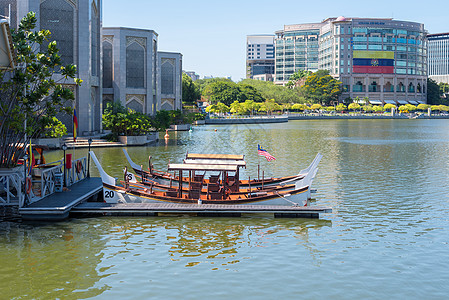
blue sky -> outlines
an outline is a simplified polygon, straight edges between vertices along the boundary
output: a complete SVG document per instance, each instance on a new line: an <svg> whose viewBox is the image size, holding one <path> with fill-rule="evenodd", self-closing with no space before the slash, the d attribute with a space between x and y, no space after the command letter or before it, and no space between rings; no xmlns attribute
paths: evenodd
<svg viewBox="0 0 449 300"><path fill-rule="evenodd" d="M247 35L273 33L289 24L320 22L329 17L369 17L386 18L424 23L429 33L449 32L449 0L430 0L424 1L408 0L346 1L318 0L314 1L288 0L277 2L272 0L246 1L229 0L220 2L200 0L183 1L171 0L154 1L144 0L103 0L103 26L131 27L155 30L158 34L158 50L165 51L179 52L183 54L183 69L195 72L201 76L231 76L235 82L245 77L245 44Z"/></svg>

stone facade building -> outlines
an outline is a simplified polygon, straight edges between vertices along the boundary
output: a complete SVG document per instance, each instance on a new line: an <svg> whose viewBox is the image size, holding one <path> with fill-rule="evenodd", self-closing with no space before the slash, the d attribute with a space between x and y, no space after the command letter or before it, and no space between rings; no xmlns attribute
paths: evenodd
<svg viewBox="0 0 449 300"><path fill-rule="evenodd" d="M52 32L51 39L56 41L59 49L63 64L73 64L77 66L77 77L83 80L82 86L71 85L75 95L74 107L76 107L79 127L78 136L97 133L102 130L101 119L101 86L102 70L100 66L101 58L101 49L100 44L102 20L102 0L0 0L0 15L10 16L10 28L17 28L19 22L28 12L32 11L36 13L38 30L48 29ZM71 116L63 115L57 117L66 125L69 132L73 130L73 120ZM61 77L56 73L55 80Z"/></svg>
<svg viewBox="0 0 449 300"><path fill-rule="evenodd" d="M156 113L157 107L157 33L151 30L117 27L104 27L102 40L103 56L103 110L108 102L118 101L124 106L139 112L152 115Z"/></svg>
<svg viewBox="0 0 449 300"><path fill-rule="evenodd" d="M157 52L158 62L158 69L157 71L158 77L157 96L158 94L157 109L160 110L182 110L182 53L164 52Z"/></svg>

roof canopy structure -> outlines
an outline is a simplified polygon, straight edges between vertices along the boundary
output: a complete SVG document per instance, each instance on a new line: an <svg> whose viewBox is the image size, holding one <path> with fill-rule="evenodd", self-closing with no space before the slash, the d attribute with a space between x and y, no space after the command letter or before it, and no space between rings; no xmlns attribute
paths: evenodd
<svg viewBox="0 0 449 300"><path fill-rule="evenodd" d="M244 159L244 155L223 154L201 154L189 153L186 155L186 159L205 159L224 160L242 160Z"/></svg>
<svg viewBox="0 0 449 300"><path fill-rule="evenodd" d="M238 166L236 165L222 165L202 164L169 164L168 166L168 170L177 171L214 171L237 172L238 170Z"/></svg>

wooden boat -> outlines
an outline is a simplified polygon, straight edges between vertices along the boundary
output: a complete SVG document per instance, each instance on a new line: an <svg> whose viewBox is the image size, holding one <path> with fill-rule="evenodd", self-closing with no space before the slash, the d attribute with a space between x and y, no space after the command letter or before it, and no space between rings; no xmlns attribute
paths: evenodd
<svg viewBox="0 0 449 300"><path fill-rule="evenodd" d="M101 166L93 151L91 151L91 156L99 171L103 182L103 194L105 202L110 203L145 203L158 202L212 204L259 204L282 205L288 204L299 205L306 205L307 201L310 197L310 187L317 170L308 173L303 177L298 177L292 180L279 182L279 186L286 186L282 189L271 188L256 190L251 190L246 193L233 193L224 186L222 190L216 189L217 183L208 182L208 187L215 186L205 194L201 192L202 186L195 185L190 179L188 190L183 190L183 171L189 171L190 172L203 170L210 171L233 172L237 170L237 166L220 165L170 164L168 169L175 172L179 171L177 188L165 190L159 190L150 187L134 186L127 184L123 186L117 185L115 179L107 174Z"/></svg>
<svg viewBox="0 0 449 300"><path fill-rule="evenodd" d="M239 175L239 170L242 166L246 168L246 163L243 159L243 155L215 154L195 154L191 153L186 155L185 164L208 164L231 165L237 166L237 170L234 177L229 177L227 180L234 181L236 188L250 186L266 185L277 184L283 181L304 178L309 173L314 172L323 156L318 152L312 163L307 168L300 171L297 175L275 178L266 178L264 177L256 179L240 180ZM151 155L149 158L149 166L148 171L144 170L142 164L140 166L133 161L125 149L122 149L132 169L144 180L149 180L156 181L163 184L168 184L172 181L179 181L179 178L174 174L154 169L154 168L151 162ZM182 182L188 182L189 178L183 178ZM207 177L205 182L208 183Z"/></svg>

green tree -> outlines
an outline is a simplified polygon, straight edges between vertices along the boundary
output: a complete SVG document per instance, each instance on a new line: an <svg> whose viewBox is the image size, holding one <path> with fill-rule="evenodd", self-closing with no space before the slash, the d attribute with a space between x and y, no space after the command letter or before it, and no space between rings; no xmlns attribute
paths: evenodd
<svg viewBox="0 0 449 300"><path fill-rule="evenodd" d="M355 111L361 108L360 104L354 102L348 105L348 109L351 110Z"/></svg>
<svg viewBox="0 0 449 300"><path fill-rule="evenodd" d="M398 107L398 109L401 113L405 113L409 112L409 109L406 105L402 105Z"/></svg>
<svg viewBox="0 0 449 300"><path fill-rule="evenodd" d="M417 107L417 109L423 111L427 111L428 109L429 107L430 109L431 105L425 104L419 104Z"/></svg>
<svg viewBox="0 0 449 300"><path fill-rule="evenodd" d="M330 105L332 101L336 101L342 92L342 82L339 81L330 76L328 71L322 70L318 70L318 71L308 76L304 84L301 89L307 99L308 99L313 103L319 103L325 105Z"/></svg>
<svg viewBox="0 0 449 300"><path fill-rule="evenodd" d="M447 93L449 93L449 84L447 83L440 82L438 85L439 85L440 90L440 94Z"/></svg>
<svg viewBox="0 0 449 300"><path fill-rule="evenodd" d="M246 84L252 86L259 91L264 99L275 99L275 102L280 104L287 103L305 103L306 99L301 95L299 89L292 89L285 87L281 85L276 85L272 82L268 82L264 81L249 79L245 79L238 83L240 84Z"/></svg>
<svg viewBox="0 0 449 300"><path fill-rule="evenodd" d="M292 105L291 109L294 110L304 111L305 110L309 108L304 104L301 104L297 103L293 105Z"/></svg>
<svg viewBox="0 0 449 300"><path fill-rule="evenodd" d="M433 79L429 78L427 80L427 103L433 105L431 104L436 105L441 104L441 99L440 88L437 83Z"/></svg>
<svg viewBox="0 0 449 300"><path fill-rule="evenodd" d="M222 81L216 81L207 86L203 91L203 96L208 97L210 104L216 104L220 102L226 105L229 105L236 100L238 101L242 99L243 95L239 89L236 83L232 82Z"/></svg>
<svg viewBox="0 0 449 300"><path fill-rule="evenodd" d="M230 110L230 108L228 106L221 102L219 102L216 104L211 105L206 108L206 112L217 113L222 113L229 112Z"/></svg>
<svg viewBox="0 0 449 300"><path fill-rule="evenodd" d="M373 106L369 104L367 105L365 105L361 107L363 110L364 111L367 113L373 112Z"/></svg>
<svg viewBox="0 0 449 300"><path fill-rule="evenodd" d="M60 113L73 114L70 102L74 100L74 95L70 88L62 84L81 84L81 80L76 78L76 67L72 64L63 67L57 46L56 41L49 42L47 47L43 46L51 39L49 30L35 31L37 20L35 13L29 12L21 21L17 30L12 30L12 42L17 58L17 67L12 70L1 70L0 77L0 167L10 167L16 165L19 159L23 157L27 149L21 145L30 143L30 139L40 136L47 126L53 124L53 117ZM60 80L56 81L52 75L58 72Z"/></svg>
<svg viewBox="0 0 449 300"><path fill-rule="evenodd" d="M246 112L246 108L240 102L236 100L230 106L230 111L231 113L240 114L244 114Z"/></svg>
<svg viewBox="0 0 449 300"><path fill-rule="evenodd" d="M286 87L291 88L295 87L300 80L308 77L308 76L313 73L311 71L303 70L298 70L298 71L291 75L287 84L286 83Z"/></svg>
<svg viewBox="0 0 449 300"><path fill-rule="evenodd" d="M45 128L45 129L41 134L42 137L55 138L60 138L67 134L67 129L65 125L59 120L56 117L52 117L52 122L48 124Z"/></svg>
<svg viewBox="0 0 449 300"><path fill-rule="evenodd" d="M385 108L381 106L377 105L373 105L375 106L372 106L373 111L377 113L385 111Z"/></svg>
<svg viewBox="0 0 449 300"><path fill-rule="evenodd" d="M311 110L318 110L322 109L322 105L320 104L314 104L311 106Z"/></svg>
<svg viewBox="0 0 449 300"><path fill-rule="evenodd" d="M336 111L342 111L340 112L345 111L347 110L346 104L345 106L343 103L342 103L338 104L335 108Z"/></svg>
<svg viewBox="0 0 449 300"><path fill-rule="evenodd" d="M391 110L393 107L393 109L397 109L396 105L389 103L388 103L384 105L384 109L387 110Z"/></svg>
<svg viewBox="0 0 449 300"><path fill-rule="evenodd" d="M239 100L242 101L251 100L255 102L261 102L265 101L261 93L253 86L249 84L241 83L237 84L237 85L241 93L240 98Z"/></svg>
<svg viewBox="0 0 449 300"><path fill-rule="evenodd" d="M201 96L200 93L199 88L192 80L187 74L183 73L182 76L182 101L186 102L187 103L194 103L198 100L199 100Z"/></svg>

